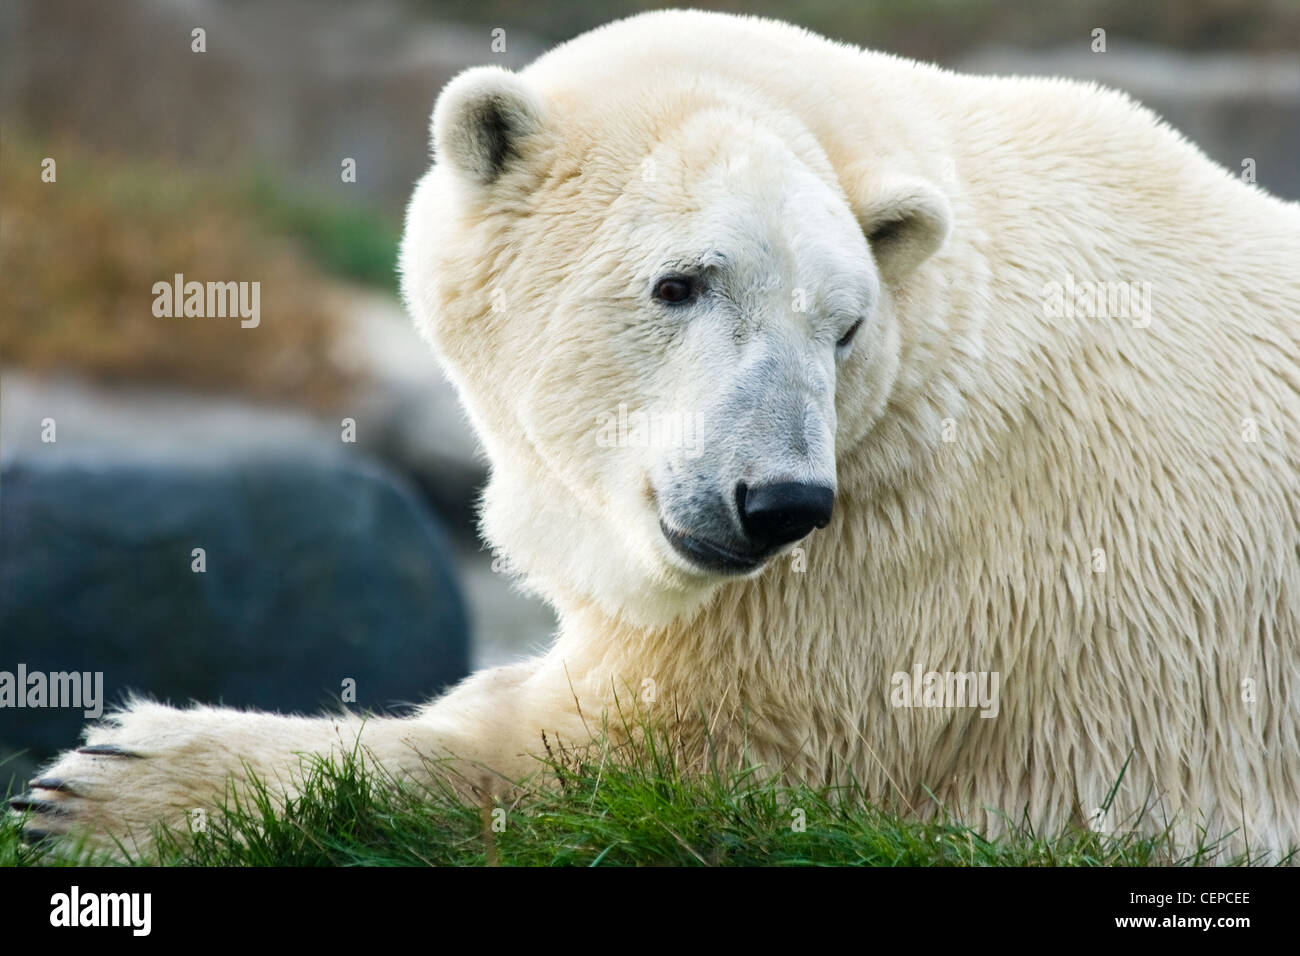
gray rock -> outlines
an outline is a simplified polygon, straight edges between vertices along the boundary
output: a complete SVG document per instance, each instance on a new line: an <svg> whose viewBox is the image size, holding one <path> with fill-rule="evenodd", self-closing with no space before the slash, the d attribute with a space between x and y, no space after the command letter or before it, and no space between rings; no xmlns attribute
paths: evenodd
<svg viewBox="0 0 1300 956"><path fill-rule="evenodd" d="M344 681L355 681L355 708L379 711L421 701L467 674L469 649L467 614L448 537L415 495L381 468L366 462L247 460L234 467L213 462L157 463L63 457L20 456L0 469L0 672L101 672L107 705L134 691L181 704L190 700L289 712L310 712L343 706ZM75 743L85 707L0 709L0 749L27 748L36 760ZM203 548L205 571L195 572L195 548Z"/></svg>
<svg viewBox="0 0 1300 956"><path fill-rule="evenodd" d="M378 458L388 467L409 478L441 516L454 541L474 634L470 657L475 668L509 662L548 644L556 624L552 611L540 600L519 591L474 534L473 505L487 468L455 398L430 351L397 303L385 296L355 290L340 301L336 362L358 373L363 384L329 422L296 411L256 404L228 396L202 395L145 385L121 386L96 385L72 376L39 376L13 368L0 368L0 462L36 456L45 461L81 462L88 459L147 464L232 464L272 456L329 467L343 466L361 456ZM357 420L356 444L341 443L339 423L344 414ZM41 442L42 422L49 417L57 424L57 443Z"/></svg>
<svg viewBox="0 0 1300 956"><path fill-rule="evenodd" d="M420 338L409 316L395 299L385 295L352 288L335 291L336 337L330 352L331 362L351 373L359 383L340 411L358 423L357 445L408 473L462 542L475 542L474 510L477 497L487 478L487 460L465 417L454 389L441 370L429 345Z"/></svg>

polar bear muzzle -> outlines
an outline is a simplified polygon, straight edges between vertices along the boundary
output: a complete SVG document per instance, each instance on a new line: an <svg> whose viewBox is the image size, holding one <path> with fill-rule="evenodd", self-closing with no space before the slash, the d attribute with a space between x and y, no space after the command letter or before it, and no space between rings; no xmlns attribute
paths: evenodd
<svg viewBox="0 0 1300 956"><path fill-rule="evenodd" d="M758 569L782 547L804 538L815 529L823 528L830 522L836 490L826 485L810 482L781 482L750 487L741 481L735 488L734 503L738 522L743 531L743 539L724 543L700 533L678 531L661 519L660 525L665 537L679 555L700 569L725 574L746 574ZM724 526L735 524L727 519L709 523Z"/></svg>

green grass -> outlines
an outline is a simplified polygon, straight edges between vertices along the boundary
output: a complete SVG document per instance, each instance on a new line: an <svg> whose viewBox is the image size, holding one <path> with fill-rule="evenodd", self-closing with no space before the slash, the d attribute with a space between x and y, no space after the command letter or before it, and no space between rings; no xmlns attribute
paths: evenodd
<svg viewBox="0 0 1300 956"><path fill-rule="evenodd" d="M246 177L244 191L250 207L267 231L291 238L303 249L317 267L331 274L363 283L397 294L396 258L400 239L400 226L367 206L329 201L320 196L299 193L270 175L258 172Z"/></svg>
<svg viewBox="0 0 1300 956"><path fill-rule="evenodd" d="M162 836L160 860L169 865L222 866L624 866L628 865L855 866L1040 866L1185 865L1260 862L1222 859L1209 844L1181 854L1174 851L1166 835L1102 834L1074 826L1045 835L1024 824L1011 826L1006 836L990 841L940 811L929 823L867 806L853 789L827 790L782 787L758 771L684 773L678 754L652 736L650 746L619 763L596 747L584 755L543 762L541 778L550 785L532 788L510 805L469 806L456 799L450 788L414 790L375 776L355 754L336 759L312 758L302 794L280 808L265 787L255 785L251 794L209 818L202 833ZM0 866L56 862L51 853L21 845L16 817L0 821ZM800 831L793 824L800 815L807 826Z"/></svg>

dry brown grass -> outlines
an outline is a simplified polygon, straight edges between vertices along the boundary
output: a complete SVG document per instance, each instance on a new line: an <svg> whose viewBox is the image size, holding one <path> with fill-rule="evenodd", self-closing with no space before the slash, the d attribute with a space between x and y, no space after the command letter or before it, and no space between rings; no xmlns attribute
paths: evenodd
<svg viewBox="0 0 1300 956"><path fill-rule="evenodd" d="M329 305L333 281L314 270L291 241L269 235L259 224L250 200L229 182L176 169L90 155L69 144L38 144L7 135L0 156L0 269L0 363L38 371L74 370L97 380L161 383L324 407L338 403L351 383L329 358L333 324ZM236 318L155 318L153 284L179 274L196 281L261 281L260 326L244 330ZM41 160L48 155L57 161L57 183L41 181Z"/></svg>

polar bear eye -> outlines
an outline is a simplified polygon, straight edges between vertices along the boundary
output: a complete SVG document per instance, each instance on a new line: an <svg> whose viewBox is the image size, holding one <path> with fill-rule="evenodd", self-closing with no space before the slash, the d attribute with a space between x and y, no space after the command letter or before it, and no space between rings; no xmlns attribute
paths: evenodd
<svg viewBox="0 0 1300 956"><path fill-rule="evenodd" d="M854 337L861 326L863 320L859 318L836 343L836 349L844 349L851 343Z"/></svg>
<svg viewBox="0 0 1300 956"><path fill-rule="evenodd" d="M662 302L670 304L681 304L691 299L695 292L695 281L688 276L676 275L662 277L656 282L653 292L654 298Z"/></svg>

